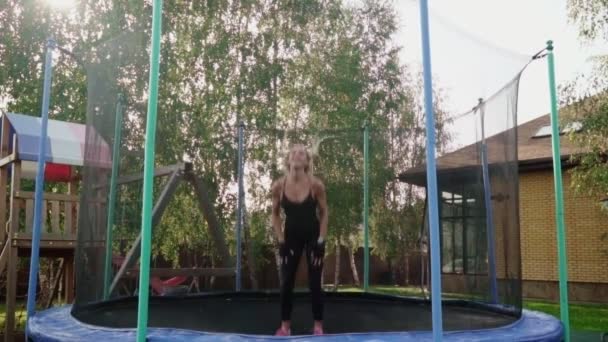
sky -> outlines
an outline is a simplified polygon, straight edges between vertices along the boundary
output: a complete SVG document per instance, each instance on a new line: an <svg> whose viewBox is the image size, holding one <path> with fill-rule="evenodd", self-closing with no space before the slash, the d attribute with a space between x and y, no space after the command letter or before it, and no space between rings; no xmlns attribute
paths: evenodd
<svg viewBox="0 0 608 342"><path fill-rule="evenodd" d="M568 20L567 0L429 0L432 65L435 85L446 90L448 98L448 109L453 113L465 112L471 109L480 97L486 98L497 91L518 73L533 55L545 47L547 39L553 40L555 48L556 78L559 84L573 79L577 74L590 70L589 56L608 54L608 44L602 41L584 43L579 39L577 26ZM519 109L518 120L520 124L548 113L550 109L547 60L542 58L530 64L522 75L519 91ZM420 71L422 62L420 33L419 9L417 0L394 0L399 18L399 31L394 38L396 43L403 47L401 58L408 65Z"/></svg>

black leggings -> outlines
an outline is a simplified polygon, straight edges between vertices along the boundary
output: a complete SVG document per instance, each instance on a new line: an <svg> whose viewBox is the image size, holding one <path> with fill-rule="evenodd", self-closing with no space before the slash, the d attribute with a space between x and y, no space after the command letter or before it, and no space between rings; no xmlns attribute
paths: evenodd
<svg viewBox="0 0 608 342"><path fill-rule="evenodd" d="M316 241L308 242L302 239L294 239L285 241L289 250L287 262L281 265L282 276L281 295L281 316L283 321L289 321L291 317L294 285L298 266L302 253L306 250L306 255L308 270L309 288L311 293L313 318L316 322L323 320L323 309L321 279L323 262L319 265L313 265L314 256L312 254L313 250L312 247Z"/></svg>

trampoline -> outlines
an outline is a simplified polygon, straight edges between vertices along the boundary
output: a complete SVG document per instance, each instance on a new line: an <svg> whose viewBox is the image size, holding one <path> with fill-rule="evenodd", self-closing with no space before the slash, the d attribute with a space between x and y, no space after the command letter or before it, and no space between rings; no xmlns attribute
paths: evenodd
<svg viewBox="0 0 608 342"><path fill-rule="evenodd" d="M444 122L447 136L460 132L462 147L445 151L436 159L437 189L428 187L423 157L417 165L407 164L423 141L417 123L425 120L413 97L407 100L407 118L377 109L349 121L350 127L342 127L343 112L337 113L333 121L311 112L294 121L288 114L279 122L265 125L254 117L241 124L229 109L219 106L212 121L196 108L208 99L187 100L197 92L172 79L182 67L168 49L164 52L161 85L157 132L145 132L149 118L146 103L152 84L148 84L148 27L126 31L94 48L87 57L87 124L76 255L75 304L39 312L28 319L27 334L30 341L133 341L137 335L139 341L265 341L278 340L319 341L430 341L440 328L446 341L560 341L563 334L562 324L554 317L522 309L522 272L520 243L517 132L517 93L521 72L492 96L458 118ZM280 173L281 153L290 143L309 141L315 157L311 168L325 183L330 210L329 227L331 243L351 238L350 262L341 267L353 273L353 283L360 273L363 292L325 292L324 336L310 336L312 323L308 293L296 292L291 337L272 337L280 321L280 298L276 290L281 278L268 230L270 182ZM424 289L420 298L375 293L375 285L407 288ZM439 236L431 237L426 194L438 202ZM400 278L402 264L416 253L421 261L415 277ZM144 153L150 150L148 134L156 134L158 151L144 167ZM144 191L143 170L148 171L151 190ZM436 279L441 279L441 287L427 292ZM325 273L326 284L340 277ZM335 123L336 127L319 127L318 122ZM112 150L110 163L98 161L108 159L108 146ZM431 267L424 262L437 253ZM433 311L433 299L443 298Z"/></svg>
<svg viewBox="0 0 608 342"><path fill-rule="evenodd" d="M270 337L276 327L276 321L268 318L279 315L279 298L277 293L251 292L233 292L181 297L154 297L150 299L149 316L149 341L171 340L176 341L266 341L286 338ZM312 323L310 315L310 303L306 294L298 293L294 305L293 333L299 335L291 337L301 341L418 341L431 340L430 302L423 300L375 294L357 293L326 293L325 326L329 334L325 336L311 336L308 330ZM444 316L445 341L561 341L561 323L547 315L526 311L519 317L511 310L468 301L444 301ZM137 318L137 297L130 297L87 305L71 316L69 306L38 313L29 323L30 338L37 341L129 340L134 337Z"/></svg>

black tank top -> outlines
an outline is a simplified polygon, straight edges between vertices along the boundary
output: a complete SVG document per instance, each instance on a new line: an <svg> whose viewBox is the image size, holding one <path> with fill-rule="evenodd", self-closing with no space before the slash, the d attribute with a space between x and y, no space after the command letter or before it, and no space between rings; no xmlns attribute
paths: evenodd
<svg viewBox="0 0 608 342"><path fill-rule="evenodd" d="M295 202L286 197L285 190L286 180L285 178L281 200L281 206L283 209L286 217L285 224L285 229L286 239L290 237L295 237L307 239L317 239L320 231L320 223L317 214L317 208L318 202L313 196L311 188L307 197L301 202Z"/></svg>

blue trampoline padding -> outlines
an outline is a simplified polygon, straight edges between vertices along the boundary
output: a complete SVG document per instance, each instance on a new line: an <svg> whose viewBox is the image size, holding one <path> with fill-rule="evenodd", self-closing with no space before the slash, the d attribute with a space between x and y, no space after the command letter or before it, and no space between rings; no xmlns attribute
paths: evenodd
<svg viewBox="0 0 608 342"><path fill-rule="evenodd" d="M34 341L46 342L65 341L135 341L135 329L112 329L84 324L75 319L70 312L72 306L64 306L39 312L29 320L27 327L29 338ZM256 341L256 342L290 340L301 342L376 341L398 342L409 341L432 341L432 333L428 331L422 331L387 333L367 333L313 336L296 336L288 338L282 337L208 333L185 330L162 328L149 328L148 341L152 342L163 341L183 341L210 342L214 341L233 342ZM531 341L556 342L561 341L563 330L561 322L555 318L546 314L527 310L523 310L522 317L512 324L501 328L469 331L444 332L444 341Z"/></svg>

